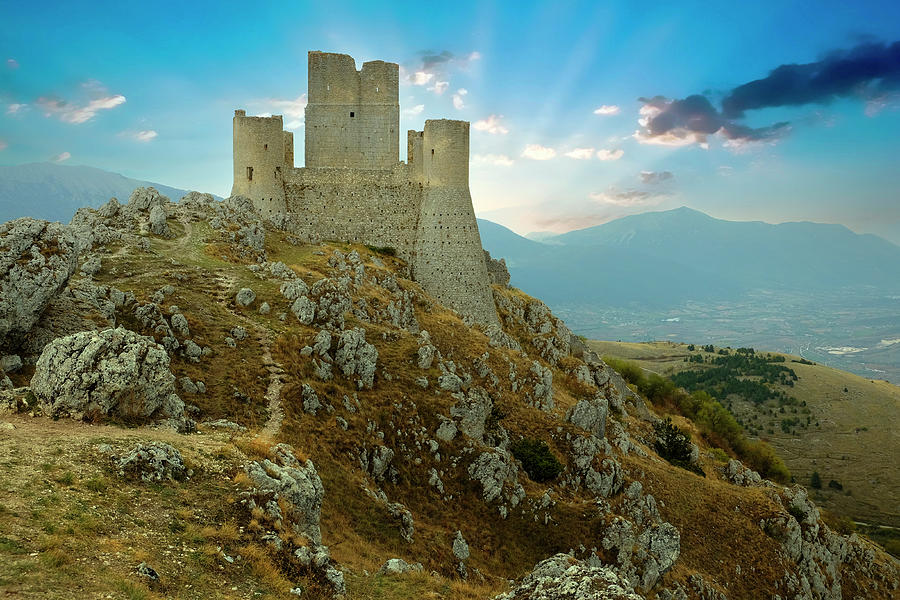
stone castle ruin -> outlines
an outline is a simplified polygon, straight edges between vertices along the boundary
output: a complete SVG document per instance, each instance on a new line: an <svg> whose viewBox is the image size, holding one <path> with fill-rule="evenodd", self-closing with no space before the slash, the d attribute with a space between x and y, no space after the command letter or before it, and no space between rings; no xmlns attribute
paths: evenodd
<svg viewBox="0 0 900 600"><path fill-rule="evenodd" d="M335 240L392 248L410 265L412 277L443 304L483 324L496 323L498 319L468 184L469 146L469 122L453 120L426 120L423 131L407 131L408 162L399 161L399 64L380 61L365 62L359 72L350 55L313 51L308 54L308 104L305 110L305 167L294 168L293 133L283 130L282 116L248 117L244 110L236 110L233 122L234 195L248 196L263 216L279 223L311 242Z"/></svg>

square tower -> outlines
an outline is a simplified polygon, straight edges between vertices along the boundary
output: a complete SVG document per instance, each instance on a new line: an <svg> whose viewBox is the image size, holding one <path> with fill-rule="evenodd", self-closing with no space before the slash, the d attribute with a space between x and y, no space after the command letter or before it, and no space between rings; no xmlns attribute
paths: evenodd
<svg viewBox="0 0 900 600"><path fill-rule="evenodd" d="M399 68L397 64L380 61L365 62L360 72L356 70L355 61L349 55L311 51L308 55L308 103L305 110L305 166L316 168L348 168L378 170L391 170L399 162Z"/></svg>

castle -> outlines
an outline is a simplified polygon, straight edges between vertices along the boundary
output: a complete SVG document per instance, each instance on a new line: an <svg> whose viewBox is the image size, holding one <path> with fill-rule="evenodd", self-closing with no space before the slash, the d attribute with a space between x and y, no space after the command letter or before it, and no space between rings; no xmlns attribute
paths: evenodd
<svg viewBox="0 0 900 600"><path fill-rule="evenodd" d="M234 194L249 197L263 217L280 222L307 241L336 240L392 248L410 265L413 279L443 304L483 324L497 323L498 319L468 184L469 146L469 122L453 120L426 120L423 131L407 131L408 161L399 161L399 64L380 61L365 62L359 72L350 55L313 51L308 54L308 103L305 110L305 167L294 168L293 133L283 130L282 116L248 117L244 110L236 110L233 123Z"/></svg>

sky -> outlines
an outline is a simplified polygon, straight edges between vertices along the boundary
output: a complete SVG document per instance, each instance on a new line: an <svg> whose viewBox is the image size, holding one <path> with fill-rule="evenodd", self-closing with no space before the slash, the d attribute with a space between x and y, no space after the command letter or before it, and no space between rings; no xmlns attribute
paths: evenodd
<svg viewBox="0 0 900 600"><path fill-rule="evenodd" d="M297 165L302 167L308 50L348 53L358 61L383 60L400 64L401 131L422 128L426 118L456 118L472 122L470 185L477 214L520 232L564 231L597 225L628 214L688 206L723 219L838 223L900 243L900 1L613 2L465 2L441 3L259 2L0 2L0 165L45 161L93 166L135 178L228 196L231 185L231 122L235 107L253 114L281 114L294 134Z"/></svg>

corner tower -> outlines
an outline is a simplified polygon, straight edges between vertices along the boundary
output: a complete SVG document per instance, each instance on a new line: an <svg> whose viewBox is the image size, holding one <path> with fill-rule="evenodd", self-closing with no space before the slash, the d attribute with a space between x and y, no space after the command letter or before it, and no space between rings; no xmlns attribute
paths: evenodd
<svg viewBox="0 0 900 600"><path fill-rule="evenodd" d="M232 195L242 195L251 199L256 209L266 218L284 214L286 210L284 187L284 170L293 168L293 150L287 151L284 142L289 139L292 143L292 134L283 131L282 116L262 117L246 116L245 110L235 110L233 122L233 182ZM291 164L285 164L289 157Z"/></svg>
<svg viewBox="0 0 900 600"><path fill-rule="evenodd" d="M422 176L424 180L423 195L417 231L416 252L413 264L413 276L426 290L447 306L485 325L499 322L496 311L469 188L468 174L469 158L469 122L454 120L426 120L420 146L419 136L409 135L410 144L414 149L413 165L421 159Z"/></svg>
<svg viewBox="0 0 900 600"><path fill-rule="evenodd" d="M308 53L308 103L305 110L305 166L316 168L350 168L372 170L390 170L399 162L399 68L397 64L380 61L365 62L360 72L356 70L355 61L348 55L313 51Z"/></svg>

